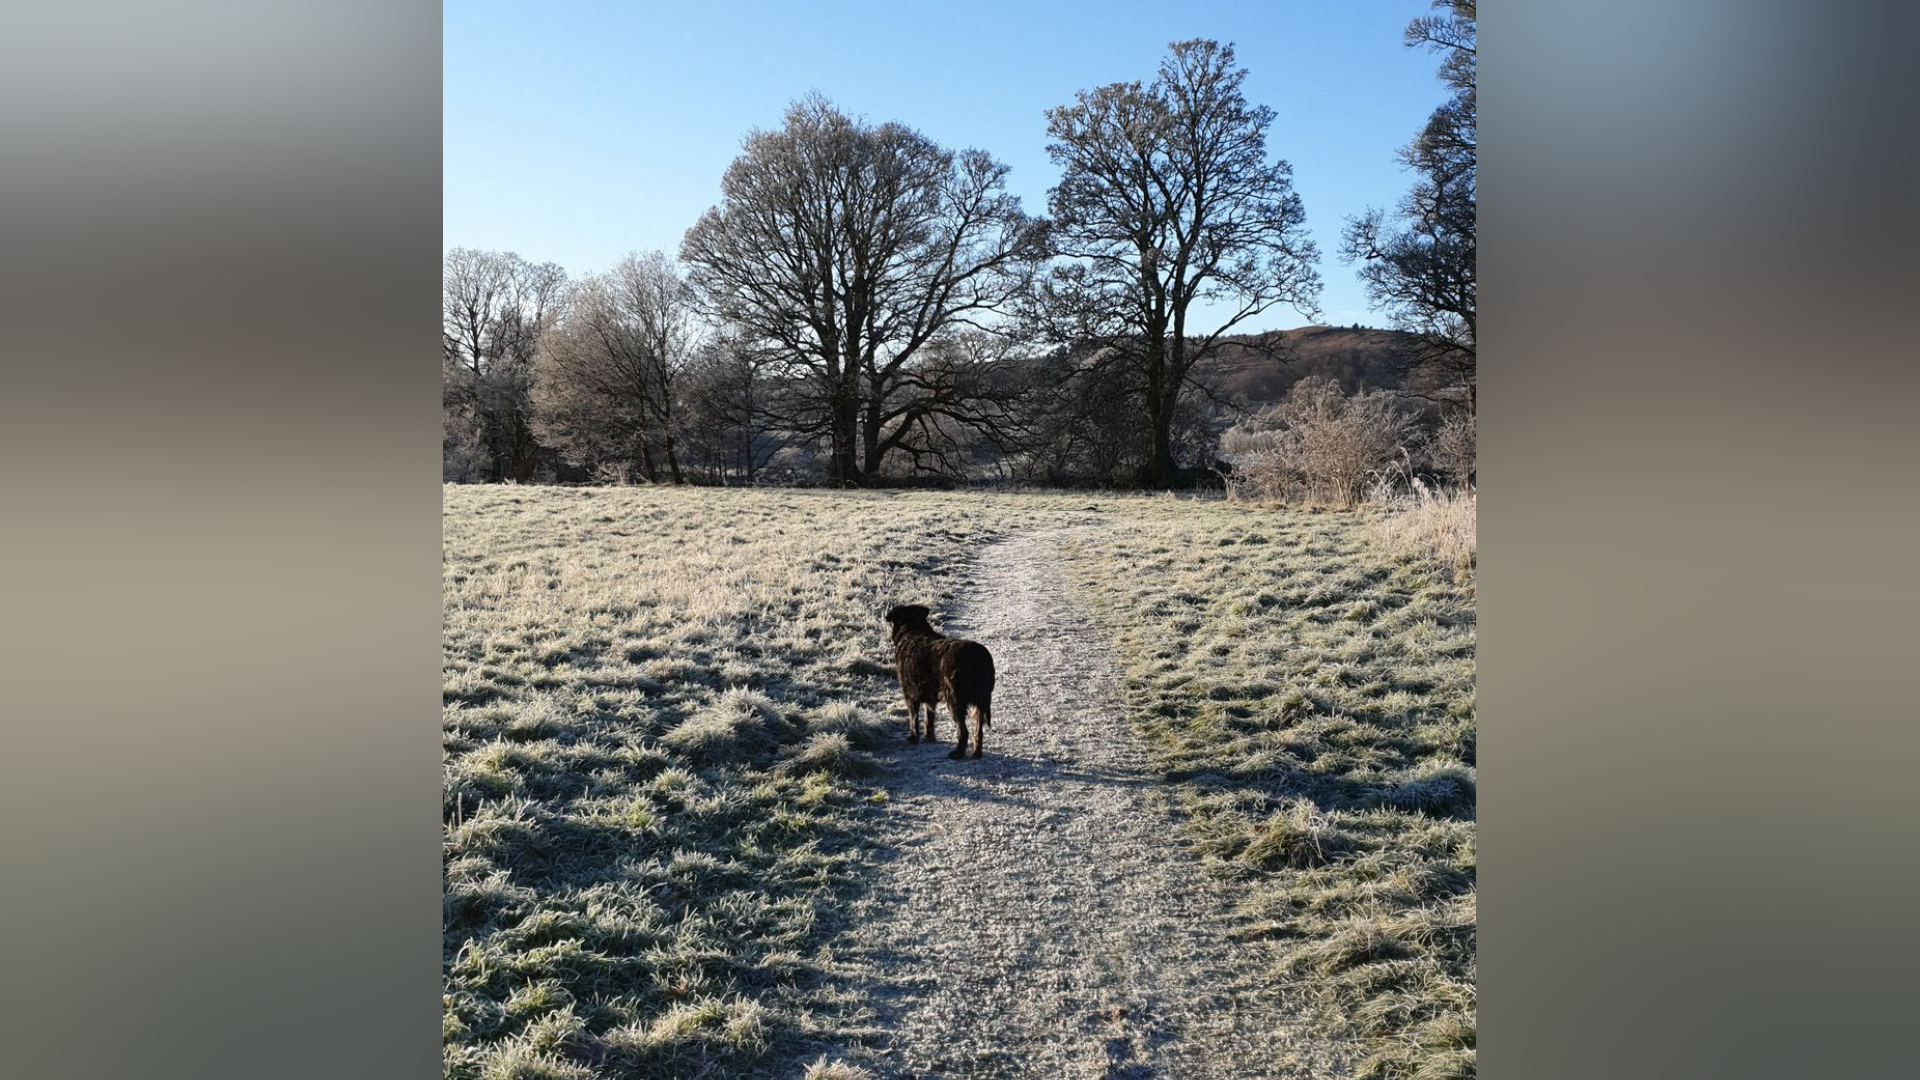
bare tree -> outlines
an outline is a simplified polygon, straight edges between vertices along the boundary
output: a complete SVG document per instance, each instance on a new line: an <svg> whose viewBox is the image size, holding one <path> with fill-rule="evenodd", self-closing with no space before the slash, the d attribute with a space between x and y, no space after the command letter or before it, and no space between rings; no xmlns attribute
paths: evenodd
<svg viewBox="0 0 1920 1080"><path fill-rule="evenodd" d="M1343 258L1362 263L1360 272L1373 306L1388 313L1397 327L1417 335L1420 344L1411 357L1412 391L1437 400L1462 403L1471 412L1477 401L1476 329L1477 301L1477 137L1475 0L1435 0L1443 14L1415 18L1405 33L1407 46L1432 48L1444 54L1441 78L1454 94L1434 112L1418 137L1400 152L1401 161L1419 177L1392 219L1376 208L1349 223L1343 242Z"/></svg>
<svg viewBox="0 0 1920 1080"><path fill-rule="evenodd" d="M1043 248L1044 227L1022 213L1017 198L1005 193L1006 168L980 150L948 151L900 123L868 126L814 95L790 107L780 130L752 132L722 179L722 199L686 235L680 254L712 312L776 353L799 389L787 427L829 441L832 481L846 485L876 474L893 451L925 452L926 419L942 411L963 416L942 376L917 364L924 346L958 327L987 328L998 310L1026 288Z"/></svg>
<svg viewBox="0 0 1920 1080"><path fill-rule="evenodd" d="M477 431L477 439L488 458L487 477L496 480L531 476L538 447L530 425L530 398L534 356L565 282L565 272L555 264L531 264L515 254L455 248L446 253L443 276L443 369L448 410L464 415Z"/></svg>
<svg viewBox="0 0 1920 1080"><path fill-rule="evenodd" d="M691 457L697 458L707 482L724 483L737 478L749 484L785 443L782 433L773 428L778 388L767 377L768 358L725 330L709 339L684 377L683 407Z"/></svg>
<svg viewBox="0 0 1920 1080"><path fill-rule="evenodd" d="M1037 389L1017 361L1024 340L1010 333L966 328L946 332L928 341L916 363L904 369L881 403L888 427L882 429L883 444L899 448L910 472L961 475L983 457L1000 457L1023 445L1029 435L1024 404ZM1058 393L1057 385L1043 389Z"/></svg>
<svg viewBox="0 0 1920 1080"><path fill-rule="evenodd" d="M534 428L539 436L578 464L631 464L650 481L685 482L680 459L679 379L700 347L702 333L687 285L664 254L630 255L610 272L584 279L569 291L564 312L542 343L536 365Z"/></svg>
<svg viewBox="0 0 1920 1080"><path fill-rule="evenodd" d="M1024 392L1013 406L1021 439L1008 459L1014 475L1022 479L1054 484L1137 479L1144 469L1146 445L1138 437L1144 409L1133 374L1116 364L1100 362L1086 349L1062 349L1018 362L1025 370L1012 383Z"/></svg>
<svg viewBox="0 0 1920 1080"><path fill-rule="evenodd" d="M1115 83L1079 93L1074 104L1049 110L1050 156L1065 172L1050 196L1055 252L1066 258L1043 287L1032 313L1056 342L1095 346L1097 361L1127 368L1146 408L1143 481L1164 486L1175 479L1174 426L1193 365L1208 356L1234 327L1280 303L1313 312L1320 282L1313 266L1318 253L1304 232L1304 211L1285 161L1268 161L1266 140L1275 112L1247 102L1240 88L1247 72L1235 67L1233 47L1209 40L1174 42L1153 83ZM1195 302L1225 304L1226 314L1205 332L1188 323Z"/></svg>

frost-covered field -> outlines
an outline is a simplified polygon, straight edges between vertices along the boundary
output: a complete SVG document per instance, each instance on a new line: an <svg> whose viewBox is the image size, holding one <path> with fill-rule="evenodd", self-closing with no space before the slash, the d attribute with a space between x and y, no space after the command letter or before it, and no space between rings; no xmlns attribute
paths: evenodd
<svg viewBox="0 0 1920 1080"><path fill-rule="evenodd" d="M893 602L952 605L979 545L1039 528L1072 527L1067 573L1082 585L1128 677L1137 728L1155 746L1187 845L1244 890L1247 956L1389 1051L1373 1060L1381 1071L1471 1069L1473 900L1473 587L1378 543L1362 516L1284 512L1213 501L1112 496L453 486L445 489L445 1039L448 1076L797 1076L824 1051L875 1036L864 988L834 960L846 898L862 890L892 768L906 749L880 614Z"/></svg>
<svg viewBox="0 0 1920 1080"><path fill-rule="evenodd" d="M1374 515L1275 513L1215 502L1085 540L1070 564L1118 643L1137 729L1154 746L1185 834L1212 868L1241 882L1244 935L1274 981L1294 984L1366 1046L1360 1076L1469 1076L1475 1071L1476 747L1474 580L1455 547L1409 544Z"/></svg>
<svg viewBox="0 0 1920 1080"><path fill-rule="evenodd" d="M444 502L445 1060L449 1076L681 1076L718 1061L733 1075L790 1058L836 1022L841 998L819 955L867 789L858 783L881 740L878 711L892 718L893 688L881 612L908 596L938 604L950 594L968 549L1031 511L981 497L632 488L584 489L448 486Z"/></svg>

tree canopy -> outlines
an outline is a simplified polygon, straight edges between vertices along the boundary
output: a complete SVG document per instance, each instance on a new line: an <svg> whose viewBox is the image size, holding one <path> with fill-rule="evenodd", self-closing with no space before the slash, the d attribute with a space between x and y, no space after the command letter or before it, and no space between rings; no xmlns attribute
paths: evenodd
<svg viewBox="0 0 1920 1080"><path fill-rule="evenodd" d="M1443 55L1440 77L1453 94L1433 112L1420 134L1400 152L1400 160L1417 175L1413 186L1392 216L1376 209L1349 223L1344 237L1343 257L1361 263L1359 272L1373 306L1388 314L1396 326L1419 336L1420 346L1409 358L1416 391L1473 409L1477 395L1477 192L1476 185L1477 139L1475 0L1438 0L1434 6L1443 13L1415 18L1404 33L1407 46L1434 49Z"/></svg>

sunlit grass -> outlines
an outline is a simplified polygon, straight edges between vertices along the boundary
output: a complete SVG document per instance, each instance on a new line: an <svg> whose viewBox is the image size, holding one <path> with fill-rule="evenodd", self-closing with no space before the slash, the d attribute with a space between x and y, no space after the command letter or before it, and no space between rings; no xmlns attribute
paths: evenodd
<svg viewBox="0 0 1920 1080"><path fill-rule="evenodd" d="M679 1077L707 1068L732 1076L795 1076L858 1017L858 993L835 985L832 961L823 951L865 822L885 805L861 780L879 766L895 695L881 613L904 599L946 606L971 548L1059 503L1045 498L703 490L450 487L444 490L444 1045L448 1077Z"/></svg>
<svg viewBox="0 0 1920 1080"><path fill-rule="evenodd" d="M1303 513L1206 500L1093 495L451 487L445 493L443 1036L448 1077L860 1076L841 1056L872 1021L828 947L886 795L875 783L905 731L880 614L899 601L953 610L978 545L1022 531L1067 528L1063 564L1101 617L1126 671L1130 717L1154 750L1187 845L1241 895L1248 955L1272 981L1300 988L1331 1022L1374 1037L1373 1074L1455 1076L1474 1068L1475 720L1473 570L1391 543L1361 514Z"/></svg>
<svg viewBox="0 0 1920 1080"><path fill-rule="evenodd" d="M1329 1022L1367 1037L1373 1049L1360 1075L1387 1077L1471 1076L1475 1068L1475 624L1470 496L1380 529L1377 512L1313 513L1214 503L1081 540L1071 565L1123 652L1131 710L1171 785L1167 794L1195 851L1240 891L1246 936L1275 983L1298 988ZM1458 517L1467 514L1463 558Z"/></svg>

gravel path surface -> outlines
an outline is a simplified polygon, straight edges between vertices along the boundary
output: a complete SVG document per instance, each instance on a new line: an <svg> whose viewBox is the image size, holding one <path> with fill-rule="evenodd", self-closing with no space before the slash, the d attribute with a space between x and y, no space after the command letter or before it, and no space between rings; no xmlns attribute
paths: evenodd
<svg viewBox="0 0 1920 1080"><path fill-rule="evenodd" d="M1157 780L1121 712L1120 679L1107 645L1056 568L1062 531L1017 536L982 551L961 611L935 614L942 631L988 644L999 668L992 721L981 760L949 761L955 729L943 709L936 744L906 744L904 706L896 714L901 735L889 778L888 859L859 910L852 966L875 991L876 1022L888 1035L866 1067L888 1077L1247 1078L1337 1075L1333 1054L1315 1032L1236 975L1226 903L1184 852L1166 815L1146 801Z"/></svg>

